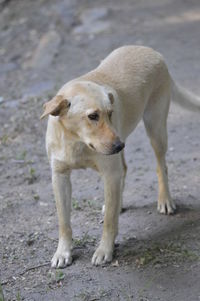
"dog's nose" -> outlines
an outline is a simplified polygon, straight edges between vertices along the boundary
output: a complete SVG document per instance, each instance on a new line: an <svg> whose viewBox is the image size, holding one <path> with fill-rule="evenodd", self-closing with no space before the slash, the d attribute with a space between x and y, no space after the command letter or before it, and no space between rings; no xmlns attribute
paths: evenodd
<svg viewBox="0 0 200 301"><path fill-rule="evenodd" d="M113 143L112 148L112 154L114 154L120 152L125 146L125 144L118 139Z"/></svg>

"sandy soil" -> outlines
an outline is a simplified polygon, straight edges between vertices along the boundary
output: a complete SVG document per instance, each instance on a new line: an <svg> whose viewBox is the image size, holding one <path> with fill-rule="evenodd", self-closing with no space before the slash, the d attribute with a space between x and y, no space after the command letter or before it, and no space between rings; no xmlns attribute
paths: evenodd
<svg viewBox="0 0 200 301"><path fill-rule="evenodd" d="M134 44L150 46L161 52L165 56L170 72L175 80L200 95L200 41L199 37L200 15L200 0L124 0L92 1L64 0L54 1L0 0L0 187L0 271L1 285L5 300L51 301L56 300L97 300L172 301L200 301L200 182L200 121L199 114L185 111L179 107L171 106L168 125L169 133L169 142L168 161L171 192L178 206L177 214L173 216L161 216L156 211L157 185L154 156L141 123L128 140L126 147L126 158L128 165L128 172L124 197L124 211L120 217L120 229L116 244L114 260L111 264L101 267L93 267L90 261L102 231L102 222L101 207L103 203L103 187L100 177L91 170L73 172L73 205L72 220L74 240L73 264L64 270L51 270L50 260L56 248L58 227L55 206L52 193L49 167L45 151L44 140L46 123L39 120L43 103L51 97L61 85L70 79L92 69L113 49L124 44Z"/></svg>

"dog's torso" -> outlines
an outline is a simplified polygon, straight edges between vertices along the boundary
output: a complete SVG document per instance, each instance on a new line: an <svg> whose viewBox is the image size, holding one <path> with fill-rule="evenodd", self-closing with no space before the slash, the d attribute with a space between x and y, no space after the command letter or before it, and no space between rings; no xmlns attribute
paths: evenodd
<svg viewBox="0 0 200 301"><path fill-rule="evenodd" d="M125 46L115 50L107 57L106 57L96 69L74 80L77 81L92 81L102 85L109 86L116 91L119 104L116 110L120 110L120 126L121 134L124 139L132 132L142 117L146 105L152 94L159 90L160 86L164 85L169 89L170 82L170 78L167 67L161 54L148 47L138 46ZM60 90L65 89L65 86Z"/></svg>
<svg viewBox="0 0 200 301"><path fill-rule="evenodd" d="M117 129L124 141L128 135L132 132L142 118L146 105L152 94L157 92L163 83L168 87L170 80L167 68L161 55L157 52L147 47L133 46L125 46L114 51L94 70L76 79L69 82L61 88L58 94L65 92L69 87L75 83L83 82L87 81L96 83L103 86L109 87L116 93L115 98L113 118L114 127ZM86 168L88 167L96 169L97 164L96 161L103 160L102 155L91 151L86 145L68 140L65 136L65 132L61 129L61 126L55 117L50 116L49 119L47 133L47 148L52 150L47 152L53 154L55 159L66 163L67 168ZM62 138L60 135L62 131Z"/></svg>

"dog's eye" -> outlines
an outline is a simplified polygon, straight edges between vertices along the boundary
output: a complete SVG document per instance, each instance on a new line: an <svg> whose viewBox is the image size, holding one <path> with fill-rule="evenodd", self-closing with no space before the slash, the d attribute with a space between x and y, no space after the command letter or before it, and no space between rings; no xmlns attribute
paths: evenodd
<svg viewBox="0 0 200 301"><path fill-rule="evenodd" d="M90 120L97 121L99 120L99 114L95 112L96 113L89 114L88 117Z"/></svg>
<svg viewBox="0 0 200 301"><path fill-rule="evenodd" d="M109 111L108 114L109 119L111 120L112 115L113 111Z"/></svg>

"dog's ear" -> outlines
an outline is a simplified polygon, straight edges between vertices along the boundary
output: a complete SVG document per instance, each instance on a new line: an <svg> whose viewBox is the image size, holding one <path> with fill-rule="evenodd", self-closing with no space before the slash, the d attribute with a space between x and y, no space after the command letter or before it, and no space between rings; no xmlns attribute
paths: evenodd
<svg viewBox="0 0 200 301"><path fill-rule="evenodd" d="M114 102L114 97L112 93L110 91L108 94L108 97L112 105Z"/></svg>
<svg viewBox="0 0 200 301"><path fill-rule="evenodd" d="M48 115L59 116L64 109L69 109L71 103L61 95L57 95L51 100L45 103L43 107L44 107L44 111L40 118L41 119L42 119Z"/></svg>

